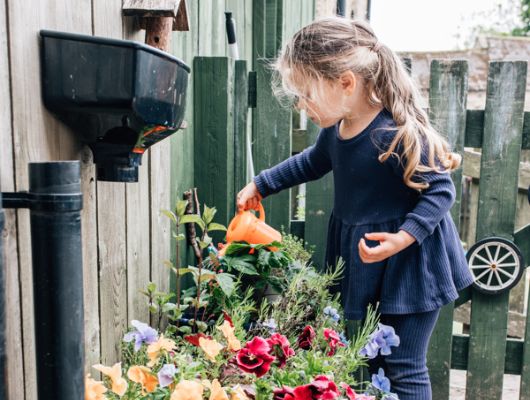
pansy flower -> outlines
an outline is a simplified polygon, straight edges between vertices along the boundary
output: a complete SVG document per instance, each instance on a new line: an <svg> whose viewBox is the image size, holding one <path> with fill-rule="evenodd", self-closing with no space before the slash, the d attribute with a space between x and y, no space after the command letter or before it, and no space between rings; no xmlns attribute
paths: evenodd
<svg viewBox="0 0 530 400"><path fill-rule="evenodd" d="M143 343L149 344L154 343L158 339L158 335L157 331L146 324L136 320L132 320L131 324L136 328L136 330L125 334L123 340L128 343L134 340L135 342L134 349L137 353Z"/></svg>
<svg viewBox="0 0 530 400"><path fill-rule="evenodd" d="M294 350L290 346L288 339L283 335L275 333L267 340L271 348L271 352L277 358L277 362L280 368L284 367L287 359L295 355Z"/></svg>
<svg viewBox="0 0 530 400"><path fill-rule="evenodd" d="M94 380L88 373L85 379L85 400L107 400L105 393L107 392L107 388L103 384L103 382Z"/></svg>
<svg viewBox="0 0 530 400"><path fill-rule="evenodd" d="M384 392L390 392L390 380L385 376L384 372L385 371L381 368L378 369L378 374L373 374L372 377L372 386Z"/></svg>
<svg viewBox="0 0 530 400"><path fill-rule="evenodd" d="M160 384L160 387L166 387L173 383L175 375L178 371L174 364L165 364L160 370L157 375L158 376L158 380Z"/></svg>
<svg viewBox="0 0 530 400"><path fill-rule="evenodd" d="M133 382L140 384L142 388L142 395L145 395L147 393L151 393L155 391L158 384L158 380L156 376L153 375L152 370L144 366L131 366L128 371L127 375L129 379Z"/></svg>
<svg viewBox="0 0 530 400"><path fill-rule="evenodd" d="M108 367L101 364L97 364L92 367L110 378L112 383L111 391L120 396L124 395L127 389L127 382L122 376L121 363L115 363L112 367Z"/></svg>
<svg viewBox="0 0 530 400"><path fill-rule="evenodd" d="M302 332L299 336L297 341L298 347L304 350L309 350L316 335L315 330L309 325L304 328Z"/></svg>
<svg viewBox="0 0 530 400"><path fill-rule="evenodd" d="M159 339L155 342L151 344L147 347L147 354L150 360L147 364L148 367L153 367L157 363L159 358L163 351L169 352L176 349L176 345L174 341L165 337L162 334Z"/></svg>
<svg viewBox="0 0 530 400"><path fill-rule="evenodd" d="M203 400L203 395L204 389L203 385L199 382L190 380L181 380L176 386L174 390L171 395L170 400Z"/></svg>
<svg viewBox="0 0 530 400"><path fill-rule="evenodd" d="M246 343L245 347L238 352L236 356L236 362L240 369L248 373L254 373L257 377L261 377L268 372L275 357L270 354L271 348L267 340L257 336L250 341Z"/></svg>
<svg viewBox="0 0 530 400"><path fill-rule="evenodd" d="M335 354L337 346L338 347L345 347L344 342L343 344L338 333L332 329L327 328L325 329L324 330L324 336L329 346L329 350L327 354L328 356L332 356Z"/></svg>

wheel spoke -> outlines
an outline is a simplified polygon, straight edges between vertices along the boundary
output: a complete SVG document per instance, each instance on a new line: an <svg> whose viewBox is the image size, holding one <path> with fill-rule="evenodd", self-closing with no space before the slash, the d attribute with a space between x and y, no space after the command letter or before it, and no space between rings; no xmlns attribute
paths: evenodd
<svg viewBox="0 0 530 400"><path fill-rule="evenodd" d="M503 283L501 278L497 270L495 270L497 269L493 270L499 283L499 286L503 287L504 285L504 283Z"/></svg>
<svg viewBox="0 0 530 400"><path fill-rule="evenodd" d="M475 278L477 280L478 280L484 276L484 275L490 271L492 270L488 269L484 271Z"/></svg>
<svg viewBox="0 0 530 400"><path fill-rule="evenodd" d="M497 261L500 251L501 247L499 244L496 249L494 259L494 263L498 263L498 261Z"/></svg>
<svg viewBox="0 0 530 400"><path fill-rule="evenodd" d="M509 250L507 253L498 260L497 259L497 263L500 263L505 260L508 256L512 255L512 254Z"/></svg>
<svg viewBox="0 0 530 400"><path fill-rule="evenodd" d="M493 263L493 258L490 251L489 246L486 246L485 249L490 263Z"/></svg>
<svg viewBox="0 0 530 400"><path fill-rule="evenodd" d="M509 263L497 264L497 267L513 267L518 265L518 264L514 262L515 263Z"/></svg>
<svg viewBox="0 0 530 400"><path fill-rule="evenodd" d="M486 285L489 286L490 286L493 275L493 271L495 270L490 270L490 275L489 273L488 279Z"/></svg>
<svg viewBox="0 0 530 400"><path fill-rule="evenodd" d="M500 268L495 269L499 272L500 272L506 276L511 279L514 275L512 274L510 274L501 268Z"/></svg>
<svg viewBox="0 0 530 400"><path fill-rule="evenodd" d="M469 268L473 269L489 268L492 266L488 265L474 265Z"/></svg>
<svg viewBox="0 0 530 400"><path fill-rule="evenodd" d="M491 262L478 254L475 254L475 257L480 259L482 261L486 263L487 264L491 264Z"/></svg>

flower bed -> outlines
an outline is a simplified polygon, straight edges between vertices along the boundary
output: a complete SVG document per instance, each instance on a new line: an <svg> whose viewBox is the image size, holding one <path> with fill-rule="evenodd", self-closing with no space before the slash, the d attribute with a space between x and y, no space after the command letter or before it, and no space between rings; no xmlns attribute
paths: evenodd
<svg viewBox="0 0 530 400"><path fill-rule="evenodd" d="M392 328L378 322L377 310L368 309L364 325L347 340L338 295L332 295L329 290L340 277L344 264L341 259L332 271L318 272L307 262L307 257L296 259L289 254L302 254L299 241L275 243L276 251L269 250L270 245L250 245L246 243L232 243L226 251L226 258L217 258L215 250L209 253L208 262L184 269L193 275L195 286L173 294L159 293L151 283L145 293L150 301L150 309L158 322L156 329L140 321L131 321L132 329L125 333L121 345L121 361L112 366L94 365L94 370L103 373L103 381L94 380L89 373L86 378L86 400L114 399L191 400L236 400L383 399L397 399L382 369L368 382L356 382L355 373L371 358L389 353L400 343ZM268 287L273 287L277 294L274 303L263 295ZM187 309L192 317L183 321L183 312ZM183 270L172 266L179 278ZM230 276L218 280L223 273ZM170 302L176 296L177 303Z"/></svg>

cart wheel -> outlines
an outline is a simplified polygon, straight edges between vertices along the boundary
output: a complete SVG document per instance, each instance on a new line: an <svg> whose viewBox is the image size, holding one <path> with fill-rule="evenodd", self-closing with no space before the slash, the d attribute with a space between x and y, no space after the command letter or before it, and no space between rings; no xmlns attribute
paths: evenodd
<svg viewBox="0 0 530 400"><path fill-rule="evenodd" d="M523 275L525 266L521 252L515 244L510 241L503 238L495 237L479 240L468 251L466 255L468 261L468 265L475 279L473 286L479 291L486 294L497 294L509 290L517 284Z"/></svg>

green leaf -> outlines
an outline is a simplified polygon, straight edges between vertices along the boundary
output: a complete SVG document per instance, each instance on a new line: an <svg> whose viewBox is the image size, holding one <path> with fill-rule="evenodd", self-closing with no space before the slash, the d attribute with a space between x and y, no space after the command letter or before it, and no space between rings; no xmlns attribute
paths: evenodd
<svg viewBox="0 0 530 400"><path fill-rule="evenodd" d="M215 207L211 208L205 205L204 204L204 208L202 218L204 222L208 225L212 222L215 215L217 211Z"/></svg>
<svg viewBox="0 0 530 400"><path fill-rule="evenodd" d="M188 201L186 200L178 200L175 207L176 213L179 218L183 216L185 212L186 207L188 203Z"/></svg>
<svg viewBox="0 0 530 400"><path fill-rule="evenodd" d="M196 214L187 214L183 216L182 216L180 220L180 223L197 223L204 231L205 225L205 224L203 220Z"/></svg>
<svg viewBox="0 0 530 400"><path fill-rule="evenodd" d="M206 331L208 326L207 325L205 322L199 321L195 321L195 323L199 331L204 332Z"/></svg>
<svg viewBox="0 0 530 400"><path fill-rule="evenodd" d="M220 287L224 293L227 297L231 296L232 293L235 287L233 276L229 274L225 273L221 273L216 275L216 279L219 284Z"/></svg>
<svg viewBox="0 0 530 400"><path fill-rule="evenodd" d="M175 215L172 211L163 209L163 210L160 211L167 217L173 221L173 223L177 224L177 219Z"/></svg>
<svg viewBox="0 0 530 400"><path fill-rule="evenodd" d="M149 282L149 284L147 286L147 291L150 295L151 294L156 290L156 284L153 282Z"/></svg>
<svg viewBox="0 0 530 400"><path fill-rule="evenodd" d="M167 302L169 303L165 303L162 307L162 312L168 312L177 309L177 305L173 303Z"/></svg>
<svg viewBox="0 0 530 400"><path fill-rule="evenodd" d="M174 238L178 241L184 240L185 239L185 235L181 233L177 235L174 231L173 233L173 238Z"/></svg>
<svg viewBox="0 0 530 400"><path fill-rule="evenodd" d="M226 231L227 229L224 225L217 223L213 222L208 225L208 231Z"/></svg>
<svg viewBox="0 0 530 400"><path fill-rule="evenodd" d="M186 334L188 334L192 332L192 330L190 326L180 326L178 329L181 333Z"/></svg>

